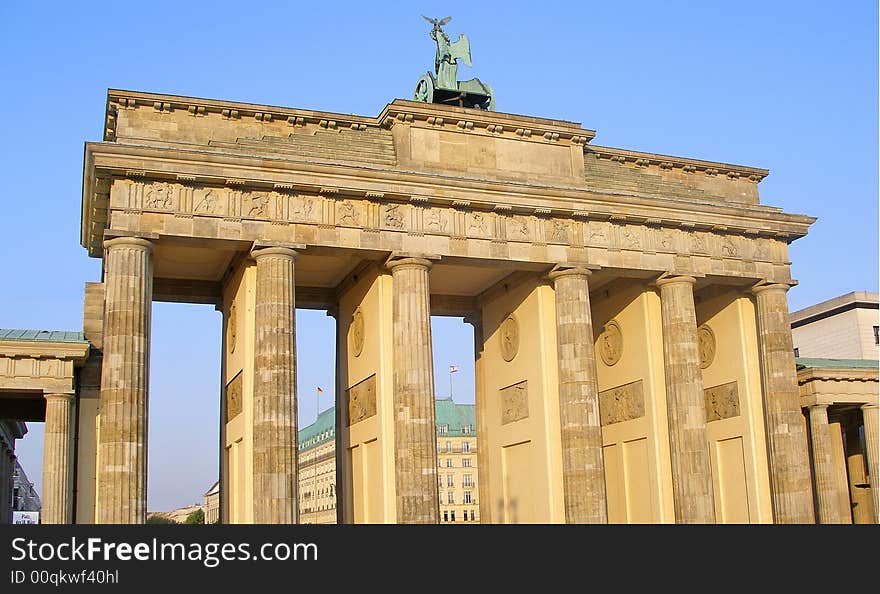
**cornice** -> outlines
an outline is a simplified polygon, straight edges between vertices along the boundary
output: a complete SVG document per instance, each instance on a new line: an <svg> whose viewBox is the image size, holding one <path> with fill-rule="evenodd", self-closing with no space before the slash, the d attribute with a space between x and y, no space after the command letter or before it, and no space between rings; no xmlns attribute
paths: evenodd
<svg viewBox="0 0 880 594"><path fill-rule="evenodd" d="M798 382L802 385L811 381L817 380L874 382L878 382L878 369L853 368L849 369L843 368L807 368L797 371Z"/></svg>
<svg viewBox="0 0 880 594"><path fill-rule="evenodd" d="M106 202L111 178L150 179L212 185L232 185L257 189L278 189L364 198L374 200L407 202L411 201L489 211L502 208L514 214L535 214L623 222L768 237L789 242L806 234L808 226L816 219L802 215L788 214L775 207L738 205L613 193L566 186L545 186L515 182L458 177L436 173L384 169L366 166L337 165L204 151L109 143L86 143L86 160L92 168L85 177L94 178L92 199L84 195L83 246L89 247L89 239L106 221ZM278 181L281 176L321 178L318 182ZM204 170L209 167L217 171L217 175L205 175ZM236 167L242 170L233 177L229 173ZM89 212L98 218L89 220Z"/></svg>
<svg viewBox="0 0 880 594"><path fill-rule="evenodd" d="M44 341L34 342L35 341L2 340L0 344L0 356L13 357L26 357L48 359L72 360L76 363L82 363L88 358L90 346L88 343L68 343Z"/></svg>
<svg viewBox="0 0 880 594"><path fill-rule="evenodd" d="M622 163L628 163L640 166L649 166L664 169L680 169L686 173L701 172L707 175L720 175L735 179L743 178L755 183L759 183L769 174L769 170L745 166L644 152L595 145L585 146L585 154L590 155L598 159L606 159Z"/></svg>

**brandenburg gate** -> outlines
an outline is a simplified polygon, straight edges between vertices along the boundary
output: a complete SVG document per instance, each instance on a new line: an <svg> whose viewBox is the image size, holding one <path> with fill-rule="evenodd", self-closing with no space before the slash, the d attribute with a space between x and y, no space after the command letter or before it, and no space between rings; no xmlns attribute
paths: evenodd
<svg viewBox="0 0 880 594"><path fill-rule="evenodd" d="M337 320L337 460L340 521L348 523L438 523L437 463L430 316L461 316L474 327L480 512L484 522L600 523L609 522L814 522L813 497L804 417L800 409L786 295L792 284L787 248L815 220L759 203L758 186L767 170L594 145L594 132L571 122L507 114L459 105L396 100L372 117L110 89L103 140L85 146L81 244L104 264L101 281L87 284L85 318L92 353L87 363L100 386L57 400L64 413L47 414L47 434L65 433L47 447L47 461L76 459L75 469L51 485L59 522L138 523L145 521L151 306L154 300L214 304L223 314L221 433L221 521L231 523L297 523L296 308L324 309ZM52 425L76 408L76 423Z"/></svg>

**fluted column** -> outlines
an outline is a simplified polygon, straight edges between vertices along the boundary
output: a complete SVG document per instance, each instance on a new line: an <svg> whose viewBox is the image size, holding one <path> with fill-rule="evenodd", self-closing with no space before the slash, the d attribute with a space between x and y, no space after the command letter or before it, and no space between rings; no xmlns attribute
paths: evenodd
<svg viewBox="0 0 880 594"><path fill-rule="evenodd" d="M755 286L761 367L764 396L765 424L769 457L770 481L776 523L814 523L812 491L807 442L799 399L796 369L786 293L789 287L783 283Z"/></svg>
<svg viewBox="0 0 880 594"><path fill-rule="evenodd" d="M44 432L44 443L41 522L47 524L71 524L73 516L72 500L73 490L73 448L75 413L75 394L54 393L45 395L46 405L46 412Z"/></svg>
<svg viewBox="0 0 880 594"><path fill-rule="evenodd" d="M590 272L587 268L558 266L549 274L554 284L556 308L557 353L559 374L558 390L562 447L564 504L567 523L607 523L607 508L601 426L598 399L598 387L588 283Z"/></svg>
<svg viewBox="0 0 880 594"><path fill-rule="evenodd" d="M666 276L656 282L660 289L669 434L671 454L674 508L677 523L715 523L713 487L702 378L693 292L694 278L689 276Z"/></svg>
<svg viewBox="0 0 880 594"><path fill-rule="evenodd" d="M837 492L832 453L831 439L828 422L827 405L818 404L809 407L810 431L812 441L813 461L816 493L818 504L819 522L823 524L834 524L841 523L839 511L839 497Z"/></svg>
<svg viewBox="0 0 880 594"><path fill-rule="evenodd" d="M145 522L147 483L147 419L151 309L153 276L152 265L152 242L139 238L121 237L104 242L105 286L103 360L101 381L98 485L96 519L101 524L136 524Z"/></svg>
<svg viewBox="0 0 880 594"><path fill-rule="evenodd" d="M874 509L874 522L880 521L880 503L878 503L878 495L880 495L880 480L878 480L878 473L880 470L878 444L878 411L878 405L874 404L867 404L862 407L865 437L866 439L867 458L869 477L873 497Z"/></svg>
<svg viewBox="0 0 880 594"><path fill-rule="evenodd" d="M298 491L296 371L294 265L297 254L293 249L282 247L268 247L252 251L256 264L253 439L254 520L259 524L293 524L299 522Z"/></svg>
<svg viewBox="0 0 880 594"><path fill-rule="evenodd" d="M395 477L398 523L439 523L439 492L438 488L434 392L428 273L431 263L425 259L404 257L392 258L385 264L391 269L393 281L393 334L395 457Z"/></svg>

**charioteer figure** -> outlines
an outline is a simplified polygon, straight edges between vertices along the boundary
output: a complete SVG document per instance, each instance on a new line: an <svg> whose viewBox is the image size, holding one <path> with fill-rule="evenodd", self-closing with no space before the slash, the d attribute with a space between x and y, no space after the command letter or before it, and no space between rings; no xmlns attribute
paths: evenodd
<svg viewBox="0 0 880 594"><path fill-rule="evenodd" d="M466 35L460 33L458 41L452 42L442 27L450 21L452 16L439 20L422 16L434 26L428 35L438 44L435 55L435 73L428 72L418 80L414 94L413 100L429 103L439 103L486 110L494 110L494 94L490 86L475 78L465 81L457 81L458 60L462 59L465 65L472 66L469 40Z"/></svg>

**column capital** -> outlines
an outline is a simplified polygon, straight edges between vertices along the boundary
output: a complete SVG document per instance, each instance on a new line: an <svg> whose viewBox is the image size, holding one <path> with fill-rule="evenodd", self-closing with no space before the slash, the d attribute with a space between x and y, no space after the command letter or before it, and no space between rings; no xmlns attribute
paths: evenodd
<svg viewBox="0 0 880 594"><path fill-rule="evenodd" d="M878 409L878 404L874 403L866 403L860 406L863 411L871 409L875 410Z"/></svg>
<svg viewBox="0 0 880 594"><path fill-rule="evenodd" d="M432 260L440 260L439 256L420 254L392 253L385 262L385 267L392 271L396 268L419 268L430 269L433 264Z"/></svg>
<svg viewBox="0 0 880 594"><path fill-rule="evenodd" d="M693 285L698 281L695 276L688 274L682 274L670 272L665 272L658 277L654 282L655 286L660 287L671 284L682 283Z"/></svg>
<svg viewBox="0 0 880 594"><path fill-rule="evenodd" d="M295 259L299 254L298 250L303 250L306 246L303 244L274 244L254 242L250 252L250 257L256 260L266 256L280 256Z"/></svg>
<svg viewBox="0 0 880 594"><path fill-rule="evenodd" d="M591 275L594 270L598 270L601 268L596 265L572 263L559 263L553 267L547 276L550 280L555 280L560 277L565 276L580 276L587 277Z"/></svg>
<svg viewBox="0 0 880 594"><path fill-rule="evenodd" d="M151 252L154 246L154 241L140 237L128 236L121 236L104 240L103 247L106 250L117 247L139 248L148 252Z"/></svg>
<svg viewBox="0 0 880 594"><path fill-rule="evenodd" d="M825 403L816 403L806 406L811 410L818 410L822 409L826 410L829 406L829 404Z"/></svg>
<svg viewBox="0 0 880 594"><path fill-rule="evenodd" d="M770 290L771 291L780 291L787 292L789 289L798 284L798 282L794 280L787 282L776 282L765 280L763 280L751 287L751 293L756 295L762 292Z"/></svg>
<svg viewBox="0 0 880 594"><path fill-rule="evenodd" d="M72 392L67 393L59 392L45 392L43 396L46 400L54 399L71 400L71 401L75 399L75 394Z"/></svg>

